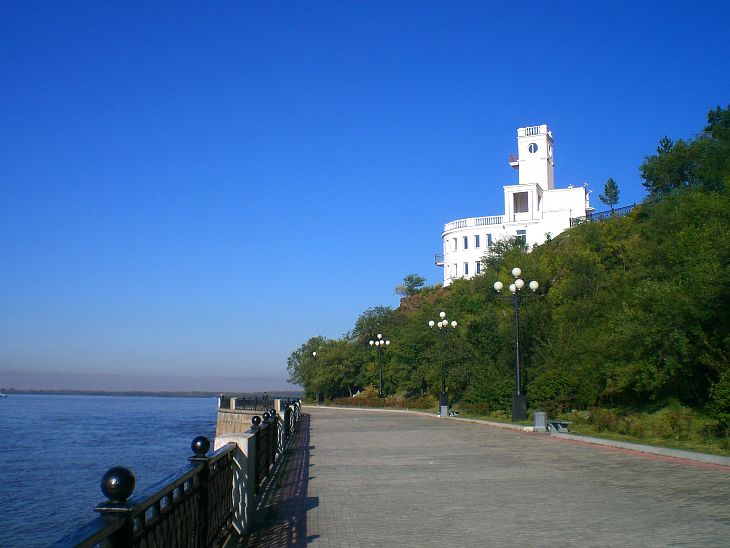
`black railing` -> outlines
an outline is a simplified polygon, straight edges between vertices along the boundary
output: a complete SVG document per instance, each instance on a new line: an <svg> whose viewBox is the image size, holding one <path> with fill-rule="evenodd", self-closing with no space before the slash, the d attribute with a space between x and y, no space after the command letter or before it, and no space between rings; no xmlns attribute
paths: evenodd
<svg viewBox="0 0 730 548"><path fill-rule="evenodd" d="M234 400L234 408L237 410L243 410L262 411L267 409L270 405L270 401L268 397L258 398L259 397L251 398L243 398L235 397Z"/></svg>
<svg viewBox="0 0 730 548"><path fill-rule="evenodd" d="M222 545L233 532L235 476L237 444L229 443L209 456L210 443L207 438L200 436L194 439L191 445L194 455L188 458L190 463L188 467L131 498L135 485L135 478L131 471L122 467L111 468L102 479L102 492L109 499L93 509L101 515L53 546L89 548L159 546L209 547ZM282 455L292 440L300 417L301 403L297 400L281 401L283 416L279 416L273 408L262 414L264 418L254 415L249 433L255 435L255 490L258 491L270 473L277 457Z"/></svg>
<svg viewBox="0 0 730 548"><path fill-rule="evenodd" d="M73 546L81 548L104 547L167 546L210 546L222 543L229 533L232 513L232 488L235 444L229 444L207 457L210 441L201 436L193 440L192 447L195 453L190 459L191 465L187 470L164 480L131 499L135 484L134 476L127 468L118 467L110 469L102 480L102 491L109 499L94 509L102 515L71 535L58 542L56 546Z"/></svg>
<svg viewBox="0 0 730 548"><path fill-rule="evenodd" d="M589 215L570 219L570 226L572 227L583 223L603 220L615 217L623 217L632 211L637 204L633 204L628 206L600 212L590 213Z"/></svg>

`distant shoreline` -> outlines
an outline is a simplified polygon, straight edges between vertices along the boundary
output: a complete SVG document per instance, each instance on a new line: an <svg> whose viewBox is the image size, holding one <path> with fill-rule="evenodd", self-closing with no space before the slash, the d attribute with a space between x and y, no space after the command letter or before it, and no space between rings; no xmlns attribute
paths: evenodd
<svg viewBox="0 0 730 548"><path fill-rule="evenodd" d="M202 398L217 397L221 395L221 392L202 391L142 391L130 390L126 391L100 390L77 390L55 389L20 389L9 388L0 390L3 394L12 395L72 395L95 396L105 396L128 397L132 396L163 397L197 397ZM260 395L267 393L272 397L284 396L287 397L301 397L303 392L295 391L256 391L254 392L226 392L225 395Z"/></svg>

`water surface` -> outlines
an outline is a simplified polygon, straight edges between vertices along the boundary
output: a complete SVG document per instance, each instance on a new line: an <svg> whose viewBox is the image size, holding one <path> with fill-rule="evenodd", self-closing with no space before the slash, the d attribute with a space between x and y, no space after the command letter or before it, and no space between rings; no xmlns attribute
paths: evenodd
<svg viewBox="0 0 730 548"><path fill-rule="evenodd" d="M104 499L100 489L100 478L109 467L119 465L127 466L135 473L137 484L136 492L154 484L187 464L191 440L199 434L213 440L216 414L216 398L191 398L87 396L11 395L0 401L0 547L23 547L46 546L96 517L93 507Z"/></svg>

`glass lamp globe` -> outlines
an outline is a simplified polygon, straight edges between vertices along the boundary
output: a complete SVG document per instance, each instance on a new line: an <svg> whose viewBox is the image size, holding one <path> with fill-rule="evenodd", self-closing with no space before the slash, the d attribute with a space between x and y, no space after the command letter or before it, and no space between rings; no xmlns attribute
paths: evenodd
<svg viewBox="0 0 730 548"><path fill-rule="evenodd" d="M521 274L521 269L518 267L514 267L516 268L513 268L511 272L512 272L513 277L518 278Z"/></svg>
<svg viewBox="0 0 730 548"><path fill-rule="evenodd" d="M493 286L496 291L499 292L503 289L504 286L502 282L498 281L496 282L495 282Z"/></svg>

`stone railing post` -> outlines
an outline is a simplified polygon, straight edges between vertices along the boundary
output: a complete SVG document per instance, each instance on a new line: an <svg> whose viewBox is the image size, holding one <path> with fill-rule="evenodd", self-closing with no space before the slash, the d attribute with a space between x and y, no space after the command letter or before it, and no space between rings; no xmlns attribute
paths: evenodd
<svg viewBox="0 0 730 548"><path fill-rule="evenodd" d="M234 469L232 487L232 496L233 510L232 525L237 534L242 535L249 531L253 523L255 506L254 502L256 477L256 435L249 432L223 435L215 437L214 449L217 450L229 443L234 443L238 446L234 454Z"/></svg>

